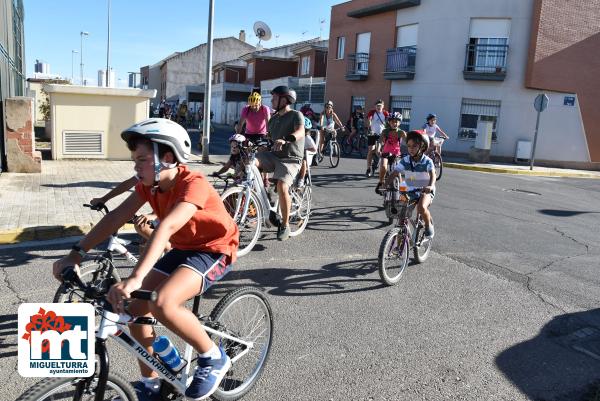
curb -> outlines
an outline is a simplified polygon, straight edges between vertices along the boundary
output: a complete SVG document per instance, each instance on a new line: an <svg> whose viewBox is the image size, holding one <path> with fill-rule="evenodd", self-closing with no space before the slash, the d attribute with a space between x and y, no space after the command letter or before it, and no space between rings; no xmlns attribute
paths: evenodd
<svg viewBox="0 0 600 401"><path fill-rule="evenodd" d="M476 166L458 163L444 162L443 165L445 167L457 169L493 173L521 175L548 177L566 177L579 178L600 179L600 175L596 175L587 173L575 173L555 171L539 171L521 170L506 168L500 168Z"/></svg>
<svg viewBox="0 0 600 401"><path fill-rule="evenodd" d="M81 236L86 234L92 229L92 224L88 225L48 226L30 227L1 231L0 232L0 245L5 245L31 241L41 241L57 239L66 237ZM119 229L119 231L135 231L132 224L126 224Z"/></svg>

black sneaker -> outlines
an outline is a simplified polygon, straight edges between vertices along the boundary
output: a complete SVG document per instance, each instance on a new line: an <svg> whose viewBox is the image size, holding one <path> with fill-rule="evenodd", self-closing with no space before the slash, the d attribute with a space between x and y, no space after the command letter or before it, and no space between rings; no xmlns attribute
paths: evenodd
<svg viewBox="0 0 600 401"><path fill-rule="evenodd" d="M366 171L366 173L365 173L367 177L371 177L372 175L371 169L369 167Z"/></svg>
<svg viewBox="0 0 600 401"><path fill-rule="evenodd" d="M434 236L434 229L433 225L429 225L431 226L425 228L424 234L425 238L432 239Z"/></svg>
<svg viewBox="0 0 600 401"><path fill-rule="evenodd" d="M277 239L280 241L284 241L288 239L290 235L290 230L289 226L281 226L278 228L277 235Z"/></svg>
<svg viewBox="0 0 600 401"><path fill-rule="evenodd" d="M375 193L379 195L383 195L383 191L380 189L383 187L383 183L381 182L379 182L376 187L375 189Z"/></svg>

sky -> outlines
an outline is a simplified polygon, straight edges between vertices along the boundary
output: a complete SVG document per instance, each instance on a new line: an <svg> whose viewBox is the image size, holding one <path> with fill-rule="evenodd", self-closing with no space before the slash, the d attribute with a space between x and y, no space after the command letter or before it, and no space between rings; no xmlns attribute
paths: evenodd
<svg viewBox="0 0 600 401"><path fill-rule="evenodd" d="M147 0L111 0L111 36L110 65L116 72L119 86L128 86L128 72L139 72L140 67L156 63L173 52L186 50L206 42L208 31L208 0L183 0L169 1ZM70 80L72 69L72 50L80 51L80 31L87 31L90 35L83 38L84 79L96 86L98 70L107 68L107 10L108 0L24 0L25 14L25 46L27 69L27 78L33 76L36 59L50 64L50 74L58 74ZM213 38L233 36L238 37L240 29L246 30L246 41L255 46L258 40L251 30L255 21L264 21L271 28L273 35L271 40L262 44L267 48L318 37L322 26L322 38L328 38L331 6L343 0L305 0L301 1L275 0L244 1L240 0L215 0ZM75 82L79 82L80 53L74 54L73 63Z"/></svg>

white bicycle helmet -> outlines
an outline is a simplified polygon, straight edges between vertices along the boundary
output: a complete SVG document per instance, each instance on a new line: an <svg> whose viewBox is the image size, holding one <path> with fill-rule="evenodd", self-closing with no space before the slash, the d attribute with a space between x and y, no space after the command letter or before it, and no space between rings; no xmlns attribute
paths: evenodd
<svg viewBox="0 0 600 401"><path fill-rule="evenodd" d="M237 143L242 143L246 141L246 137L244 135L238 134L234 134L230 136L228 140L229 142L234 141L239 142Z"/></svg>
<svg viewBox="0 0 600 401"><path fill-rule="evenodd" d="M173 152L178 162L184 164L188 162L191 154L191 141L187 132L182 126L175 122L168 119L160 118L152 118L141 121L124 130L121 134L122 139L126 141L133 136L138 136L146 138L155 143L163 144L169 147Z"/></svg>

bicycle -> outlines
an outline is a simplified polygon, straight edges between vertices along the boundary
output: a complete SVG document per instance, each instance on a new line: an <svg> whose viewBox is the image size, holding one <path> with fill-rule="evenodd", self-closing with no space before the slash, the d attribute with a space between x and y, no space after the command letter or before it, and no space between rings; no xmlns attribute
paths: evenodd
<svg viewBox="0 0 600 401"><path fill-rule="evenodd" d="M325 141L323 151L320 151L320 147L317 145L318 151L315 157L320 164L326 156L324 155L328 155L330 164L332 168L338 167L340 156L340 146L337 140L337 132L344 129L343 127L328 131L325 132Z"/></svg>
<svg viewBox="0 0 600 401"><path fill-rule="evenodd" d="M258 149L269 144L265 142L260 142L256 144L250 144L246 150L248 154L245 177L241 184L231 187L222 194L221 198L227 210L237 224L240 232L240 242L237 255L243 256L250 252L258 240L260 235L263 223L269 227L279 227L281 218L279 211L279 196L272 204L263 182L260 172L254 163ZM289 189L291 204L289 218L290 236L297 236L303 232L308 223L311 209L312 190L310 169L308 165L307 176L303 187L299 189L295 183Z"/></svg>
<svg viewBox="0 0 600 401"><path fill-rule="evenodd" d="M443 170L443 162L441 154L441 148L445 140L444 138L434 138L432 146L432 150L429 152L429 156L433 161L436 173L436 181L439 181L441 179ZM440 152L438 153L435 146L439 146Z"/></svg>
<svg viewBox="0 0 600 401"><path fill-rule="evenodd" d="M108 243L105 251L92 260L83 262L80 266L80 276L83 280L96 285L101 286L107 290L115 283L121 281L121 279L114 265L114 255L124 256L132 267L137 264L138 258L131 253L126 247L133 242L119 237L117 231L108 238ZM76 292L70 291L70 288L61 284L54 295L53 303L74 302L74 295L79 299L83 296ZM88 204L84 204L83 206L105 214L109 213L108 208L103 204L92 205Z"/></svg>
<svg viewBox="0 0 600 401"><path fill-rule="evenodd" d="M364 128L357 128L357 133L352 139L352 141L348 141L349 135L345 135L342 139L342 152L345 156L349 156L356 150L359 154L361 158L367 157L368 149L368 141L365 132Z"/></svg>
<svg viewBox="0 0 600 401"><path fill-rule="evenodd" d="M66 268L62 275L64 284L84 293L84 301L93 305L99 318L95 339L95 345L97 365L93 376L85 378L47 378L35 384L17 399L17 401L34 401L62 399L80 400L84 399L137 401L137 397L130 383L122 375L109 372L110 363L106 343L107 338L113 338L131 354L157 372L161 380L160 394L163 400L184 400L185 390L193 378L192 364L197 359L192 357L193 349L188 343L182 356L186 363L180 371L173 371L155 355L151 355L128 333L127 324L161 325L153 317L133 317L126 314L115 314L105 297L108 290L84 284L73 268ZM212 397L222 401L233 401L243 397L256 383L262 373L270 351L273 331L273 320L271 308L263 292L251 287L243 287L229 293L219 301L209 316L200 315L199 310L201 294L195 296L192 310L212 339L222 346L232 361L232 366ZM132 292L131 297L151 301L156 301L156 292L140 290Z"/></svg>
<svg viewBox="0 0 600 401"><path fill-rule="evenodd" d="M410 190L400 190L399 178L395 177L392 186L387 189L384 195L384 205L386 216L396 222L393 228L388 231L381 242L378 257L378 271L383 282L390 286L398 283L408 263L409 253L409 248L413 250L414 260L418 263L423 263L428 257L431 248L432 240L424 236L425 227L422 218L418 213L412 218L413 212L418 202L418 198L411 200L408 195L412 192L421 191L423 187L414 187Z"/></svg>

